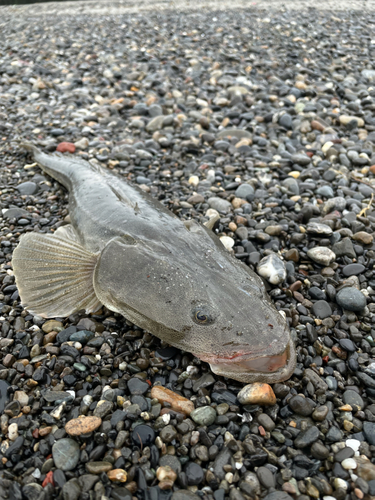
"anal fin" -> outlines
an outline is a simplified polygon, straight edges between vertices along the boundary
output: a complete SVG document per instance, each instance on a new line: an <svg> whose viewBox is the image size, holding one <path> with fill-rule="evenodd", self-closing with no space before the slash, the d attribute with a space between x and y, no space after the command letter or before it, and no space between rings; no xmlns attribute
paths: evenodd
<svg viewBox="0 0 375 500"><path fill-rule="evenodd" d="M94 312L99 309L101 305L96 296L93 286L93 275L98 255L88 252L75 240L69 238L67 233L58 235L34 233L28 233L22 236L19 244L14 251L12 262L17 285L23 307L32 313L45 317L65 317L81 309L85 309L86 313Z"/></svg>

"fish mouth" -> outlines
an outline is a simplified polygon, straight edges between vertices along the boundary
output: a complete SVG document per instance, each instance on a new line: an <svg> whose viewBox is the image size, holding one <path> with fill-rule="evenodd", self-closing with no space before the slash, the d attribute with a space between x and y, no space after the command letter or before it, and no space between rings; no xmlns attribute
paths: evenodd
<svg viewBox="0 0 375 500"><path fill-rule="evenodd" d="M271 383L284 381L290 377L295 369L296 359L295 346L290 338L286 348L282 353L272 355L262 354L261 352L255 353L236 353L230 356L197 355L201 360L209 363L212 370L215 374L220 375L247 383L260 382L266 382Z"/></svg>

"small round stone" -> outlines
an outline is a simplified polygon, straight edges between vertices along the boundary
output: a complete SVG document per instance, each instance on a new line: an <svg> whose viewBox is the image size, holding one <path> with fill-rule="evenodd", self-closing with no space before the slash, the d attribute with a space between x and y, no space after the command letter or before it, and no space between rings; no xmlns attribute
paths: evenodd
<svg viewBox="0 0 375 500"><path fill-rule="evenodd" d="M286 277L286 270L284 262L278 255L274 254L270 254L262 259L259 263L257 270L259 275L263 277L269 282L274 285L278 285L284 281Z"/></svg>
<svg viewBox="0 0 375 500"><path fill-rule="evenodd" d="M76 146L72 143L66 142L62 142L60 143L59 143L56 149L57 152L66 153L66 152L74 154L76 150Z"/></svg>
<svg viewBox="0 0 375 500"><path fill-rule="evenodd" d="M186 476L188 485L192 486L200 484L203 480L204 476L204 474L203 470L201 466L194 462L191 462L186 466L185 471Z"/></svg>
<svg viewBox="0 0 375 500"><path fill-rule="evenodd" d="M63 438L55 442L52 448L52 454L53 458L56 468L60 469L63 471L68 471L73 470L77 466L79 459L80 454L80 450L79 446L77 442L71 439L67 438Z"/></svg>
<svg viewBox="0 0 375 500"><path fill-rule="evenodd" d="M313 304L312 309L313 314L318 318L323 319L327 318L332 315L332 310L330 306L327 301L323 300L319 300Z"/></svg>
<svg viewBox="0 0 375 500"><path fill-rule="evenodd" d="M102 423L102 419L98 417L92 416L85 416L71 420L65 425L65 429L68 434L72 436L77 436L95 431Z"/></svg>
<svg viewBox="0 0 375 500"><path fill-rule="evenodd" d="M326 247L317 246L308 250L307 255L310 259L317 263L322 265L327 266L333 262L335 261L336 257L335 253L333 251Z"/></svg>
<svg viewBox="0 0 375 500"><path fill-rule="evenodd" d="M108 478L112 481L119 482L126 482L127 480L127 474L125 470L121 469L114 469L107 472L107 474Z"/></svg>
<svg viewBox="0 0 375 500"><path fill-rule="evenodd" d="M357 462L352 458L346 458L348 459L344 459L341 463L341 466L346 470L352 469L352 470L357 468Z"/></svg>
<svg viewBox="0 0 375 500"><path fill-rule="evenodd" d="M133 441L137 446L142 447L149 446L154 443L156 435L154 429L147 425L139 424L141 425L136 426L132 432L132 437Z"/></svg>
<svg viewBox="0 0 375 500"><path fill-rule="evenodd" d="M97 462L92 461L94 462L89 462L85 464L86 470L91 474L101 474L101 473L110 471L113 467L113 466L110 462L102 461L95 461Z"/></svg>
<svg viewBox="0 0 375 500"><path fill-rule="evenodd" d="M245 386L241 389L237 396L238 401L243 405L249 404L270 405L274 405L276 402L276 397L270 385L263 383L253 383Z"/></svg>
<svg viewBox="0 0 375 500"><path fill-rule="evenodd" d="M345 287L339 291L336 295L336 302L344 309L349 311L358 312L363 310L367 303L366 298L361 291L356 288L352 287Z"/></svg>
<svg viewBox="0 0 375 500"><path fill-rule="evenodd" d="M215 409L210 406L203 406L205 407L201 407L197 408L191 412L190 416L194 422L195 422L199 425L203 425L208 426L214 423L215 420L217 416Z"/></svg>
<svg viewBox="0 0 375 500"><path fill-rule="evenodd" d="M314 405L312 401L302 396L296 395L289 399L288 403L290 407L293 411L299 415L303 416L307 416L311 415L314 409Z"/></svg>

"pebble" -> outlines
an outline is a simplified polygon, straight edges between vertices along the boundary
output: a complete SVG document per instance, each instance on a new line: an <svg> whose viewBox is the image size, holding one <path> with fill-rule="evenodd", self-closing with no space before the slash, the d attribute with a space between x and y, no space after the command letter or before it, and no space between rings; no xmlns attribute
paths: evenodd
<svg viewBox="0 0 375 500"><path fill-rule="evenodd" d="M132 433L132 438L135 444L140 447L149 446L154 443L156 435L154 429L147 425L139 424L141 425L136 426Z"/></svg>
<svg viewBox="0 0 375 500"><path fill-rule="evenodd" d="M57 152L65 153L67 152L72 154L75 153L76 150L76 146L74 144L67 142L63 142L59 143L56 149Z"/></svg>
<svg viewBox="0 0 375 500"><path fill-rule="evenodd" d="M226 214L232 210L232 204L226 200L216 197L212 197L208 199L208 203L211 209L215 209L216 210L220 213Z"/></svg>
<svg viewBox="0 0 375 500"><path fill-rule="evenodd" d="M251 197L253 196L255 192L253 187L252 186L252 185L245 183L246 184L242 184L236 189L235 194L235 196L242 199L247 199L247 197Z"/></svg>
<svg viewBox="0 0 375 500"><path fill-rule="evenodd" d="M335 261L336 257L335 253L327 247L322 247L318 246L308 250L307 255L310 259L317 263L322 265L327 266L333 262Z"/></svg>
<svg viewBox="0 0 375 500"><path fill-rule="evenodd" d="M77 442L71 439L67 438L57 440L52 447L52 454L55 466L63 471L69 471L73 470L77 466L79 459L80 451L79 446Z"/></svg>
<svg viewBox="0 0 375 500"><path fill-rule="evenodd" d="M366 305L366 298L361 291L356 288L352 287L345 287L339 291L336 295L336 303L340 306L345 310L357 312L362 311Z"/></svg>
<svg viewBox="0 0 375 500"><path fill-rule="evenodd" d="M99 474L108 472L114 467L111 463L103 461L98 461L96 462L89 462L85 464L85 467L88 473L93 474Z"/></svg>
<svg viewBox="0 0 375 500"><path fill-rule="evenodd" d="M186 415L190 415L190 414L194 409L194 403L185 398L178 394L166 388L159 386L154 386L151 390L151 397L157 399L161 403L165 402L170 404L172 409L178 412L182 412Z"/></svg>
<svg viewBox="0 0 375 500"><path fill-rule="evenodd" d="M314 405L312 401L301 396L297 395L291 398L288 402L289 405L293 412L294 412L299 415L304 416L308 416L312 414L314 409Z"/></svg>
<svg viewBox="0 0 375 500"><path fill-rule="evenodd" d="M257 270L259 275L263 277L270 283L274 285L278 285L284 281L286 277L286 270L284 262L275 254L270 254L262 259L258 264Z"/></svg>
<svg viewBox="0 0 375 500"><path fill-rule="evenodd" d="M251 404L268 405L274 405L276 402L276 397L270 385L263 383L252 383L254 384L249 384L243 387L237 395L238 401L243 405Z"/></svg>
<svg viewBox="0 0 375 500"><path fill-rule="evenodd" d="M200 407L193 410L190 414L190 416L193 420L195 422L199 425L203 425L208 426L214 423L215 420L217 415L216 411L212 407L208 406L203 406L205 407Z"/></svg>
<svg viewBox="0 0 375 500"><path fill-rule="evenodd" d="M114 469L107 472L107 475L110 480L114 482L120 482L125 483L127 480L127 474L125 470L121 469Z"/></svg>
<svg viewBox="0 0 375 500"><path fill-rule="evenodd" d="M316 426L312 426L305 430L300 432L294 442L295 447L298 449L302 449L313 444L318 438L319 436L319 430Z"/></svg>
<svg viewBox="0 0 375 500"><path fill-rule="evenodd" d="M354 452L357 452L359 449L360 445L360 441L359 441L355 439L347 439L345 443L347 447L348 447L352 448Z"/></svg>
<svg viewBox="0 0 375 500"><path fill-rule="evenodd" d="M313 314L318 318L323 319L327 318L332 315L332 310L329 304L326 300L318 300L313 304L312 309Z"/></svg>
<svg viewBox="0 0 375 500"><path fill-rule="evenodd" d="M78 418L70 420L65 426L65 430L69 435L73 436L77 436L95 431L100 426L102 422L101 418L93 416L83 417L85 416Z"/></svg>
<svg viewBox="0 0 375 500"><path fill-rule="evenodd" d="M353 470L357 468L357 464L355 460L352 458L346 458L348 459L344 459L341 463L341 465L345 470L349 470L351 469Z"/></svg>

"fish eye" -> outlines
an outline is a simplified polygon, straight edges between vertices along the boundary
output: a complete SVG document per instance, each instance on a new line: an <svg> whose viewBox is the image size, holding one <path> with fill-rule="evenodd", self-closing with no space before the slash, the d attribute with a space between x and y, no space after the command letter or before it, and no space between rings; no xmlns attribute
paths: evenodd
<svg viewBox="0 0 375 500"><path fill-rule="evenodd" d="M209 311L207 306L199 306L192 310L192 317L195 322L196 323L200 325L206 325L210 324L214 322L214 319L212 315Z"/></svg>

